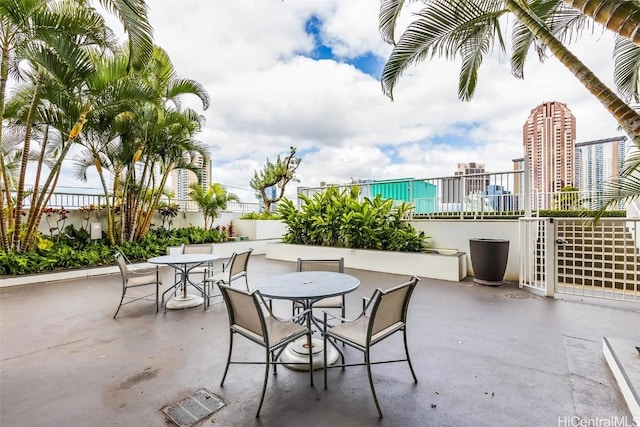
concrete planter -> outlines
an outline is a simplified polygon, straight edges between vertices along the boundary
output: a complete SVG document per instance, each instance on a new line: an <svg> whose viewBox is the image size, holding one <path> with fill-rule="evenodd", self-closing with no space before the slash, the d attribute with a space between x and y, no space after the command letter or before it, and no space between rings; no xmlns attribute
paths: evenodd
<svg viewBox="0 0 640 427"><path fill-rule="evenodd" d="M280 239L287 231L286 225L282 221L276 220L257 220L235 219L232 221L235 236L248 236L249 240Z"/></svg>
<svg viewBox="0 0 640 427"><path fill-rule="evenodd" d="M353 249L279 243L267 243L266 258L287 261L295 261L299 258L314 259L321 259L344 258L345 267L406 275L415 275L420 277L454 281L459 281L465 278L467 274L466 257L464 252L458 252L452 255L445 255L437 253L423 253L401 252Z"/></svg>

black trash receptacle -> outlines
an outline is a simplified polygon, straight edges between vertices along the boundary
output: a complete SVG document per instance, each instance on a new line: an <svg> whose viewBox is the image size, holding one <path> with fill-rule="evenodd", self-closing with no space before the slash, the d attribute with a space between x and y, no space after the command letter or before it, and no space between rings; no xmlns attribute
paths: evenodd
<svg viewBox="0 0 640 427"><path fill-rule="evenodd" d="M474 282L485 285L498 286L504 284L503 280L507 265L509 250L509 241L500 239L475 238L477 239L469 239L470 253L473 271L475 276L473 280Z"/></svg>

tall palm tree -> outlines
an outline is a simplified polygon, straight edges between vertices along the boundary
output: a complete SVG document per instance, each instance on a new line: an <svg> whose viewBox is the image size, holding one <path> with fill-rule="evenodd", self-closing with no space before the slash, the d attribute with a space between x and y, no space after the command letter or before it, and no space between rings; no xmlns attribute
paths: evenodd
<svg viewBox="0 0 640 427"><path fill-rule="evenodd" d="M31 128L37 118L36 111L41 104L40 92L44 84L50 81L56 81L63 86L71 87L81 81L83 74L89 71L87 67L86 50L89 46L96 46L102 49L110 47L113 38L102 17L84 1L68 0L3 0L0 4L0 48L2 56L0 64L0 123L4 123L4 104L6 85L11 67L19 59L28 61L30 65L28 73L34 84L30 108L25 120L25 135L22 162L17 187L16 207L14 211L12 239L9 243L8 218L0 212L0 230L2 247L7 251L11 245L18 250L29 242L21 240L22 201L25 190L25 176L31 140ZM118 16L129 35L129 47L137 49L129 66L140 68L150 56L152 47L151 28L148 22L145 3L141 0L101 0L101 4ZM74 139L80 131L88 112L81 109L72 128L65 130ZM11 204L5 190L0 196L0 206L5 202ZM0 170L0 175L5 181L4 170ZM54 183L56 174L52 172L51 176ZM33 228L33 221L29 221L29 227ZM0 157L0 164L6 163Z"/></svg>
<svg viewBox="0 0 640 427"><path fill-rule="evenodd" d="M227 192L225 188L219 183L210 184L206 189L198 183L192 183L189 187L192 191L188 194L191 198L202 210L204 218L204 228L208 230L212 229L215 220L219 215L220 211L227 210L228 202L233 201L239 201L239 197L233 193Z"/></svg>

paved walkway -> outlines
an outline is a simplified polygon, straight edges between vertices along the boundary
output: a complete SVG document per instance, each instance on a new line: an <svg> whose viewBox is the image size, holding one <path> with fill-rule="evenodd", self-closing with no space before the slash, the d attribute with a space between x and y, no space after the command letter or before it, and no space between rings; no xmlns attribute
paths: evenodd
<svg viewBox="0 0 640 427"><path fill-rule="evenodd" d="M147 301L124 306L117 320L111 319L120 295L120 275L0 288L0 425L4 427L42 426L168 426L160 409L204 388L224 398L227 405L199 425L238 426L548 426L569 425L562 420L632 418L602 355L602 337L640 340L640 307L603 305L538 297L512 286L493 288L473 284L422 279L416 290L409 313L409 346L419 382L415 385L405 364L377 365L372 370L385 419L378 421L364 367L329 371L329 390L322 389L322 371L316 371L316 387L309 387L308 374L280 368L278 376L270 378L260 420L254 418L263 377L263 366L231 365L225 386L219 386L228 348L227 314L223 304L158 314ZM359 290L347 296L348 316L357 314L362 296L370 296L376 287L386 288L406 280L402 276L347 269L362 280ZM248 267L250 284L261 277L295 270L293 263L266 260L263 256L253 256ZM400 336L375 348L374 360L403 354ZM238 338L233 354L255 361L264 357L260 348ZM286 302L278 301L275 310L285 316L291 311ZM348 351L351 360L361 357L360 353ZM172 272L164 271L165 281L171 280Z"/></svg>

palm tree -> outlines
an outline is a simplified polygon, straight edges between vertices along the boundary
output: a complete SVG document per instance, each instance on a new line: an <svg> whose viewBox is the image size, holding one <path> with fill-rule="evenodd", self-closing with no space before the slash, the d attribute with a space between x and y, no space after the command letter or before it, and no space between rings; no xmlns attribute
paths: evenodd
<svg viewBox="0 0 640 427"><path fill-rule="evenodd" d="M395 45L382 73L382 91L392 98L393 90L403 71L413 64L436 54L450 59L460 56L462 60L459 83L458 95L461 100L469 100L473 96L477 81L477 73L484 57L496 43L504 52L505 46L499 18L509 12L515 15L519 23L549 49L607 109L612 114L638 147L640 147L640 115L622 100L556 38L545 23L518 0L425 0L425 6L401 36ZM380 27L383 38L392 43L395 25L403 0L381 0ZM528 43L519 32L514 31L514 56L511 61L515 76L520 77L518 68L527 52L520 48Z"/></svg>
<svg viewBox="0 0 640 427"><path fill-rule="evenodd" d="M26 60L30 65L27 76L33 83L33 91L27 114L24 118L25 134L23 145L23 154L17 186L16 209L11 209L11 198L7 196L7 188L0 196L0 208L6 202L14 216L11 221L4 213L6 209L0 209L0 231L3 249L8 250L10 245L17 250L26 249L39 219L38 212L30 210L27 222L27 231L22 239L22 202L25 191L26 171L32 136L32 126L38 122L37 110L42 106L42 90L44 86L53 82L59 85L58 90L72 91L91 70L88 54L94 45L102 50L111 47L113 42L111 33L96 10L85 3L71 0L3 0L0 4L0 48L3 56L0 65L0 121L4 126L5 110L4 104L6 85L12 64L17 64L17 59ZM148 22L145 3L141 0L102 0L101 3L119 17L129 35L129 46L138 50L129 65L139 68L152 53L151 28ZM73 120L74 124L61 132L69 135L69 141L73 141L80 132L89 110L83 107ZM60 169L51 172L47 180L48 184L55 183ZM13 227L11 243L9 241L9 224ZM69 149L60 151L60 160L65 156ZM37 186L32 198L40 197ZM6 182L6 175L3 168L0 174ZM0 165L5 165L4 159L0 158ZM38 200L45 201L46 195Z"/></svg>
<svg viewBox="0 0 640 427"><path fill-rule="evenodd" d="M204 228L208 230L212 229L215 220L219 215L219 211L227 209L228 202L233 201L239 201L238 196L233 193L227 192L225 188L219 183L210 184L208 188L204 189L199 183L192 183L189 187L192 191L188 194L202 210L204 218Z"/></svg>

